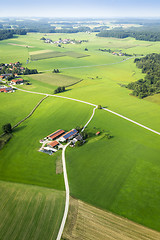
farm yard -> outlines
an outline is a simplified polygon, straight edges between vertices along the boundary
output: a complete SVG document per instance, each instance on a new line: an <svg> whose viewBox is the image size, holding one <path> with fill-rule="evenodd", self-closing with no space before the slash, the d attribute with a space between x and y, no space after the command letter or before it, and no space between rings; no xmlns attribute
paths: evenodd
<svg viewBox="0 0 160 240"><path fill-rule="evenodd" d="M36 206L37 212L35 213L37 221L33 227L29 226L28 230L23 240L27 240L31 236L38 240L37 229L41 229L41 234L48 234L46 239L55 239L62 219L65 201L65 190L59 151L51 157L38 151L41 146L39 140L58 129L63 129L67 132L74 127L84 126L92 114L93 106L64 98L59 98L59 96L76 99L104 107L131 119L156 131L160 132L160 112L159 108L160 100L159 94L148 97L142 100L130 95L131 91L121 86L145 77L145 75L134 65L134 57L129 59L125 56L117 56L97 50L101 48L110 48L115 52L120 50L129 54L145 55L154 52L160 53L160 43L135 40L131 38L124 39L106 38L99 38L93 33L60 34L58 33L50 34L49 38L55 41L61 37L79 40L84 39L89 41L81 44L67 44L60 48L53 44L46 44L39 39L44 35L40 33L29 33L25 36L21 36L7 40L0 41L0 62L22 62L22 66L40 71L40 74L28 75L21 75L25 81L30 81L31 85L19 85L18 89L36 92L32 93L16 90L15 94L0 94L0 127L9 122L13 125L27 116L43 96L35 93L52 94L58 86L66 86L66 91L47 98L38 108L33 115L13 131L13 137L0 152L0 192L0 197L5 205L5 195L8 190L10 202L13 195L13 200L8 207L17 206L21 200L21 196L25 198L25 206L21 206L21 214L31 200L31 206ZM83 220L88 210L90 219L94 210L89 204L103 210L104 224L108 218L108 211L143 225L156 231L160 231L159 220L160 213L159 206L160 189L159 185L160 167L159 159L160 151L160 136L102 109L97 109L92 120L86 128L87 132L101 131L103 135L89 138L83 146L75 148L66 148L66 163L71 196L77 199L81 216L76 221L75 226L81 229ZM19 230L23 224L33 217L32 207L24 217L21 224L14 229L13 221L6 218L6 225L0 225L0 239L5 240L13 232L13 239L22 239ZM78 239L86 233L77 233L74 228L73 233ZM114 136L109 140L104 137L103 131ZM49 231L43 227L41 219L43 215ZM86 232L93 227L91 221L86 227ZM44 214L44 209L52 209L51 213ZM54 220L49 226L47 215ZM137 230L135 240L140 236L141 231ZM69 233L65 230L63 238L67 238ZM53 69L59 69L60 73L52 73ZM107 231L111 227L109 223L103 231ZM29 192L29 197L25 192L24 184ZM9 228L11 222L11 231L7 233L5 229ZM4 208L2 218L8 210ZM85 235L85 239L91 239L90 235ZM61 206L61 212L58 211L59 201ZM17 222L20 222L20 215L17 215ZM52 230L56 234L51 238ZM23 46L33 46L31 49ZM123 233L129 237L128 232ZM122 229L116 234L121 234ZM147 233L151 231L145 228ZM29 63L25 62L30 58ZM69 239L73 239L70 234ZM21 191L24 195L20 196ZM84 52L86 47L88 51ZM58 216L56 225L56 216Z"/></svg>

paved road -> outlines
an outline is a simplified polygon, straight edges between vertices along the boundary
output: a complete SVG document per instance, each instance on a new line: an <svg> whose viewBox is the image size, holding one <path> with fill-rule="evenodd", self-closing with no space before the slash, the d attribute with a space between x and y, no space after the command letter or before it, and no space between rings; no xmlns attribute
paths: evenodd
<svg viewBox="0 0 160 240"><path fill-rule="evenodd" d="M160 135L160 132L154 130L148 127L137 122L122 115L111 110L104 108L102 108L102 109L120 117L137 125L143 128L156 134ZM72 98L62 96L49 94L36 92L29 91L16 88L18 90L34 94L38 94L43 95L54 97L62 98L70 100L79 102L90 105L96 107L97 107L97 105L84 101Z"/></svg>

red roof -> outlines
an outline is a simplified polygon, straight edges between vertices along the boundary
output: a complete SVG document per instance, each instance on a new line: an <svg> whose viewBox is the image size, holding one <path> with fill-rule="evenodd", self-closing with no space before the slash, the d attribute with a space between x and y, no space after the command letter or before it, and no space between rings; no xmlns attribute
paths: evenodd
<svg viewBox="0 0 160 240"><path fill-rule="evenodd" d="M4 78L5 77L0 75L0 78Z"/></svg>
<svg viewBox="0 0 160 240"><path fill-rule="evenodd" d="M52 140L58 137L64 133L65 133L65 131L61 129L58 130L46 137L53 139Z"/></svg>
<svg viewBox="0 0 160 240"><path fill-rule="evenodd" d="M14 79L10 81L17 83L18 82L22 82L24 80L22 79Z"/></svg>
<svg viewBox="0 0 160 240"><path fill-rule="evenodd" d="M0 91L0 92L4 92L5 90L5 88L1 88Z"/></svg>
<svg viewBox="0 0 160 240"><path fill-rule="evenodd" d="M59 143L57 141L53 141L49 143L46 145L53 147L57 146Z"/></svg>
<svg viewBox="0 0 160 240"><path fill-rule="evenodd" d="M97 135L101 134L100 133L99 130L96 134Z"/></svg>

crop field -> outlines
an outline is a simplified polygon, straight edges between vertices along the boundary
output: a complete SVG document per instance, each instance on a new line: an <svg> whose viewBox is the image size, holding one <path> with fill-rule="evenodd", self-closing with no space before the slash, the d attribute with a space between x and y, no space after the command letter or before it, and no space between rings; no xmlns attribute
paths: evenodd
<svg viewBox="0 0 160 240"><path fill-rule="evenodd" d="M60 57L65 56L65 53L57 52L49 50L47 51L38 51L37 53L35 52L30 52L30 57L32 61L45 59L52 58Z"/></svg>
<svg viewBox="0 0 160 240"><path fill-rule="evenodd" d="M3 240L28 240L32 239L37 240L41 240L48 239L46 240L56 239L60 225L61 219L63 215L65 194L64 192L40 187L6 182L0 181L0 219L0 239Z"/></svg>
<svg viewBox="0 0 160 240"><path fill-rule="evenodd" d="M55 58L60 57L67 56L75 58L80 58L87 57L88 55L80 53L70 51L66 52L61 52L49 50L41 50L43 51L38 51L30 52L30 57L32 61L46 59L51 58Z"/></svg>
<svg viewBox="0 0 160 240"><path fill-rule="evenodd" d="M42 33L30 33L25 36L20 36L8 40L0 41L0 62L6 63L20 61L24 67L32 69L36 68L41 74L22 76L25 80L29 80L33 85L24 85L19 87L29 91L40 92L53 94L57 86L68 86L65 91L59 95L63 96L78 99L101 105L155 130L160 132L160 111L159 107L160 101L160 94L148 97L142 100L130 95L131 91L121 86L145 77L134 63L134 57L130 59L123 56L115 56L110 53L99 51L99 49L110 49L130 54L144 55L155 52L160 53L160 42L137 41L131 38L124 39L106 38L98 38L95 33L59 34L49 34L48 36L54 41L67 38L78 40L89 40L80 44L67 44L60 48L53 44L47 44L41 41ZM104 110L96 110L95 115L87 129L91 132L97 129L110 133L114 137L109 140L105 137L92 137L80 148L67 148L66 154L67 166L71 195L76 198L100 208L114 213L153 229L160 231L159 219L160 213L159 203L160 189L159 185L160 171L160 137L153 133ZM40 145L39 140L57 129L69 130L77 126L83 126L91 116L93 108L87 105L69 100L49 96L40 106L33 115L15 130L12 138L9 142L0 152L0 180L36 185L53 189L64 191L63 174L56 174L56 165L59 155L51 156L38 152ZM0 94L0 127L7 122L14 124L25 117L39 101L44 96L17 91L12 94ZM33 58L55 53L55 57L33 61L26 62L31 54ZM53 69L59 69L61 74L52 74ZM35 46L33 48L25 48L17 45ZM77 85L69 86L82 79ZM57 51L61 57L56 56ZM84 48L88 48L87 53Z"/></svg>
<svg viewBox="0 0 160 240"><path fill-rule="evenodd" d="M88 240L97 240L101 239L114 240L120 239L119 240L159 240L160 236L160 233L149 229L128 220L120 217L109 212L103 211L76 199L70 198L70 206L68 218L66 224L63 235L63 239L67 240L72 240L76 239L79 240L83 239Z"/></svg>
<svg viewBox="0 0 160 240"><path fill-rule="evenodd" d="M65 86L65 87L75 84L80 81L80 78L77 78L61 74L51 73L44 73L42 74L35 74L32 78L35 80L55 86Z"/></svg>

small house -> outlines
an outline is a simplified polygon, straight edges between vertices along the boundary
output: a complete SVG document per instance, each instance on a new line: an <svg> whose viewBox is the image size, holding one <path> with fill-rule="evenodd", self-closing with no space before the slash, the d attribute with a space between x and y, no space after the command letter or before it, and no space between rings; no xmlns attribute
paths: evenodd
<svg viewBox="0 0 160 240"><path fill-rule="evenodd" d="M24 82L24 80L22 79L17 79L15 80L14 78L12 81L11 79L11 83L12 85L23 84Z"/></svg>
<svg viewBox="0 0 160 240"><path fill-rule="evenodd" d="M59 144L59 142L55 141L53 141L47 144L47 146L51 148L57 147Z"/></svg>
<svg viewBox="0 0 160 240"><path fill-rule="evenodd" d="M13 92L13 89L10 87L3 87L5 88L0 88L0 92L6 92L4 93Z"/></svg>

